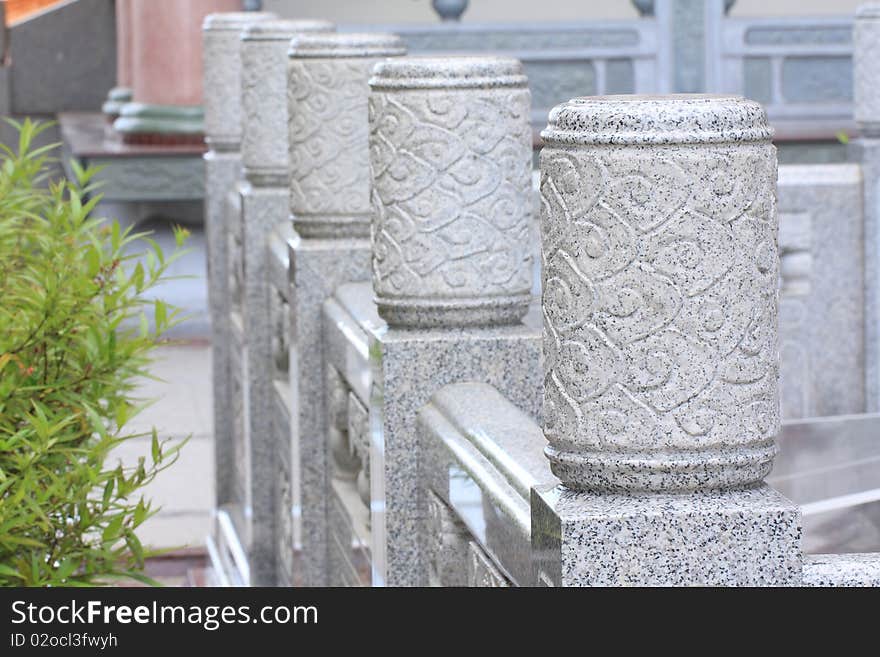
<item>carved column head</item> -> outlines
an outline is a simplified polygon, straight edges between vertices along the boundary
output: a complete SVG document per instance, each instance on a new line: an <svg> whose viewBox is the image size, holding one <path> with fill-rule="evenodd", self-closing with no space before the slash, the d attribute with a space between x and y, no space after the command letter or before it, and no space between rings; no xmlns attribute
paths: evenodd
<svg viewBox="0 0 880 657"><path fill-rule="evenodd" d="M854 27L854 117L863 135L870 136L880 136L880 63L880 3L867 3L858 7Z"/></svg>
<svg viewBox="0 0 880 657"><path fill-rule="evenodd" d="M286 186L288 181L287 115L286 89L287 85L287 52L291 39L304 32L332 32L335 28L331 22L315 20L276 20L258 22L246 28L241 34L241 52L242 72L241 76L242 132L242 159L246 178L255 185Z"/></svg>
<svg viewBox="0 0 880 657"><path fill-rule="evenodd" d="M241 60L240 33L251 24L276 18L272 13L250 12L226 12L210 14L203 21L204 120L206 140L213 150L236 150L240 147L241 135Z"/></svg>
<svg viewBox="0 0 880 657"><path fill-rule="evenodd" d="M779 423L777 320L777 280L776 153L765 112L759 104L736 96L675 95L667 96L615 96L574 99L551 110L541 157L543 292L545 378L543 415L552 471L570 488L581 490L690 490L736 488L760 481L771 469Z"/></svg>
<svg viewBox="0 0 880 657"><path fill-rule="evenodd" d="M368 101L370 72L379 58L405 55L405 46L398 36L390 34L314 34L297 37L290 44L288 70L288 103L290 178L290 207L297 232L304 237L369 237L371 209L370 191Z"/></svg>
<svg viewBox="0 0 880 657"><path fill-rule="evenodd" d="M392 326L415 327L513 324L524 316L530 299L531 275L529 225L531 153L530 97L520 61L496 57L447 57L442 59L407 57L378 63L370 83L370 159L374 189L374 209L372 233L373 285L380 315Z"/></svg>

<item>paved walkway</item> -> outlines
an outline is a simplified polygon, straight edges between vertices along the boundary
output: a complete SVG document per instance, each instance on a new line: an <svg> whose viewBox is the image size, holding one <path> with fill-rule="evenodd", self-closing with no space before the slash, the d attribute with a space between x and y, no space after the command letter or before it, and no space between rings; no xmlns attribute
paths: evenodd
<svg viewBox="0 0 880 657"><path fill-rule="evenodd" d="M157 350L152 373L158 380L146 379L140 382L136 396L156 401L130 422L133 431L149 432L154 425L162 437L178 441L191 436L181 451L179 460L150 484L145 493L161 510L143 525L140 537L145 544L163 548L182 548L190 555L201 553L209 527L214 497L210 328L209 324L205 275L205 237L201 227L190 227L192 234L187 244L189 252L171 266L170 275L178 277L156 288L154 295L183 309L188 319L169 333L172 343ZM173 234L167 222L143 222L137 229L154 231L153 237L168 255L174 248ZM150 454L150 440L149 436L129 441L117 451L124 463L136 463L139 456ZM167 563L159 570L167 572Z"/></svg>

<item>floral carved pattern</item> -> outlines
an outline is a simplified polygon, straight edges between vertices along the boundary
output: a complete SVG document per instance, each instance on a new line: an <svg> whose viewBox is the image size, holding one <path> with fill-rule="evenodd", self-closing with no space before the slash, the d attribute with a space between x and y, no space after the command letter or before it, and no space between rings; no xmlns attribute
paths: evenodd
<svg viewBox="0 0 880 657"><path fill-rule="evenodd" d="M491 90L446 90L429 93L417 91L373 93L370 98L370 158L374 183L373 272L374 288L380 298L423 298L468 299L528 294L531 284L531 252L528 237L531 144L528 91L524 89Z"/></svg>
<svg viewBox="0 0 880 657"><path fill-rule="evenodd" d="M772 440L778 430L776 314L777 248L775 197L776 167L772 147L761 144L731 146L634 148L545 149L542 158L542 213L545 340L545 434L560 450L653 450L733 447Z"/></svg>

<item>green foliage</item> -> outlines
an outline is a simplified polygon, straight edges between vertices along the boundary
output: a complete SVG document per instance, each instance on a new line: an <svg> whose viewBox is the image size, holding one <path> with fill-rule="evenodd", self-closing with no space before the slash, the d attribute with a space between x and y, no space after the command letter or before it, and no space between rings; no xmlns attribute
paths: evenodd
<svg viewBox="0 0 880 657"><path fill-rule="evenodd" d="M140 434L126 431L125 426L147 403L133 396L137 377L147 376L151 352L165 331L179 321L178 310L145 294L166 276L168 266L180 252L166 258L157 244L145 235L90 216L100 197L91 181L97 170L73 166L76 182L49 180L49 154L57 145L33 148L32 139L47 126L27 121L15 124L20 136L17 152L0 144L0 429L0 585L46 586L97 584L122 576L147 581L141 573L146 555L135 531L155 511L138 491L177 459L177 451L152 433L151 452L132 467L122 467L110 451ZM132 243L145 244L145 253L133 253ZM152 326L144 310L152 306L155 322ZM177 245L186 237L180 230Z"/></svg>

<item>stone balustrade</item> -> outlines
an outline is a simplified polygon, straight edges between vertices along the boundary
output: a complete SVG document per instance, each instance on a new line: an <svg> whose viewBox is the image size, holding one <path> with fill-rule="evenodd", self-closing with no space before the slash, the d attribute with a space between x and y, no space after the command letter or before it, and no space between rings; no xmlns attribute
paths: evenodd
<svg viewBox="0 0 880 657"><path fill-rule="evenodd" d="M331 563L342 564L330 578L335 584L414 585L427 583L422 530L429 510L418 471L420 449L415 430L416 410L440 384L472 379L493 383L533 412L538 413L540 352L537 332L521 323L531 299L532 267L529 244L530 145L527 83L516 60L493 58L402 58L378 63L370 83L370 164L373 178L372 283L353 283L340 287L325 305L325 371L334 371L327 409L338 408L331 421L333 476L328 492L331 506ZM338 449L342 430L347 434L348 451ZM488 289L480 290L479 279L491 281ZM531 364L525 373L516 371L523 362Z"/></svg>
<svg viewBox="0 0 880 657"><path fill-rule="evenodd" d="M584 97L564 102L550 112L537 189L533 180L529 80L517 59L494 56L406 57L402 39L391 34L331 33L328 23L282 21L248 13L206 20L206 89L218 90L205 110L209 141L209 224L218 436L218 520L211 550L228 583L297 585L460 586L647 584L844 585L877 581L877 557L803 556L800 509L763 482L773 465L782 417L864 411L872 400L871 291L873 159L870 107L855 117L868 128L853 149L858 164L780 167L778 195L776 156L764 108L733 95ZM857 19L856 45L873 42L874 15L867 9ZM241 103L229 94L230 67L241 82ZM831 345L832 335L851 330L851 342Z"/></svg>
<svg viewBox="0 0 880 657"><path fill-rule="evenodd" d="M288 242L291 325L291 387L292 393L291 434L286 446L293 454L290 482L294 512L301 522L302 581L310 585L328 584L328 486L331 481L328 465L328 430L338 455L345 421L328 422L328 413L334 414L333 397L325 404L335 374L323 364L322 305L339 285L369 278L369 236L370 201L368 97L370 72L378 60L398 58L406 52L401 42L395 35L378 33L300 36L289 44L287 71L287 89L290 172L288 199L295 234ZM287 541L290 550L296 543Z"/></svg>
<svg viewBox="0 0 880 657"><path fill-rule="evenodd" d="M244 345L241 299L241 288L243 284L240 199L235 189L242 176L241 141L241 32L253 23L273 19L274 15L263 12L209 14L203 24L203 51L205 134L209 149L205 156L206 191L205 217L208 257L207 281L212 331L212 353L214 409L215 479L218 515L215 524L212 548L218 555L222 554L229 583L247 583L250 576L243 539L248 535L245 522L246 510L250 505L249 470L244 431L243 365L240 358Z"/></svg>
<svg viewBox="0 0 880 657"><path fill-rule="evenodd" d="M304 33L331 32L336 28L326 21L269 20L252 24L241 34L242 161L245 181L239 192L241 197L243 281L242 325L246 336L244 354L244 391L246 407L246 433L251 475L251 559L261 570L251 573L254 583L271 584L277 583L278 532L275 525L278 518L278 447L275 440L279 427L271 421L276 367L272 354L273 316L267 252L272 231L291 221L288 202L290 167L286 136L288 128L287 99L287 53L291 40Z"/></svg>

